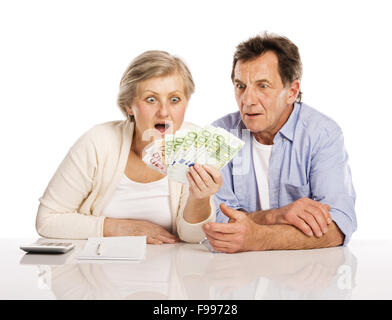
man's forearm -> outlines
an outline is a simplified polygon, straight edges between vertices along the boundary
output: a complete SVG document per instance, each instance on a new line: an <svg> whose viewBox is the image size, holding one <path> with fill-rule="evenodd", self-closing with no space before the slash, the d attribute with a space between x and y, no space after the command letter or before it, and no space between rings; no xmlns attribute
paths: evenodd
<svg viewBox="0 0 392 320"><path fill-rule="evenodd" d="M260 225L257 238L254 244L255 245L254 250L281 250L304 249L311 249L340 246L344 240L344 236L336 224L333 222L329 225L327 233L320 237L319 238L314 236L310 237L306 235L295 227L290 225L277 224L273 225Z"/></svg>
<svg viewBox="0 0 392 320"><path fill-rule="evenodd" d="M250 213L247 215L256 223L262 225L269 225L274 224L274 219L273 221L274 213L278 210L276 209L270 209L268 210L258 211Z"/></svg>

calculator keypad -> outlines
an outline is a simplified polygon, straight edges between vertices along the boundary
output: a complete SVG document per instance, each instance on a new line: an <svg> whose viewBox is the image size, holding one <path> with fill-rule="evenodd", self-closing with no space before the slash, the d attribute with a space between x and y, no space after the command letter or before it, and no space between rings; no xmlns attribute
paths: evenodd
<svg viewBox="0 0 392 320"><path fill-rule="evenodd" d="M71 243L60 243L44 242L46 243L42 243L39 245L46 246L62 246L67 247L73 244Z"/></svg>

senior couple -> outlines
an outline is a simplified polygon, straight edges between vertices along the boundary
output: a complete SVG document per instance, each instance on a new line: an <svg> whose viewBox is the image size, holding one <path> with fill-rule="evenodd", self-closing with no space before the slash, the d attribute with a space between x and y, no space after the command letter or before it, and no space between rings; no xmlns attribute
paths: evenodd
<svg viewBox="0 0 392 320"><path fill-rule="evenodd" d="M211 166L196 164L187 173L188 185L169 180L167 176L148 167L142 160L143 149L152 141L144 137L146 132L154 132L153 138L196 126L183 121L188 102L194 90L194 84L190 71L181 59L162 51L147 51L134 59L124 73L121 80L117 102L126 119L97 125L85 133L71 148L52 178L40 201L36 222L37 231L41 236L53 238L80 239L95 237L146 235L149 244L174 243L180 241L195 243L207 237L214 250L229 253L254 250L307 249L346 245L356 228L355 195L341 129L334 121L301 101L301 87L302 65L298 49L287 37L264 33L239 44L234 54L231 77L239 110L215 121L212 125L229 130L245 142L240 152L221 170Z"/></svg>

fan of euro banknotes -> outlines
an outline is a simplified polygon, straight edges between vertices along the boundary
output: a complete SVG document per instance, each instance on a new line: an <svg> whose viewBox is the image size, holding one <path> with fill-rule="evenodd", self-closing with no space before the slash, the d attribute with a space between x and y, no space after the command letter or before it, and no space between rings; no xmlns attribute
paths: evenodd
<svg viewBox="0 0 392 320"><path fill-rule="evenodd" d="M155 140L144 149L143 156L143 161L150 167L163 173L168 175L169 179L188 185L186 174L195 163L212 165L220 169L224 167L239 151L244 145L243 141L224 129L208 125L202 128L196 128L185 130L180 130L173 134L165 134L164 138Z"/></svg>

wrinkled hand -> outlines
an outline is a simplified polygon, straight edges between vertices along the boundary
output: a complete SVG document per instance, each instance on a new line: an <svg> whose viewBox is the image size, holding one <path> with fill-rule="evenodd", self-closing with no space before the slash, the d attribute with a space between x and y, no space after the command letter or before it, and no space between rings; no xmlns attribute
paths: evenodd
<svg viewBox="0 0 392 320"><path fill-rule="evenodd" d="M231 208L222 203L220 206L221 212L230 218L231 223L219 223L211 222L207 223L202 226L204 232L214 250L228 253L232 253L244 251L257 250L261 248L256 248L257 242L257 230L259 226L248 217L246 213Z"/></svg>
<svg viewBox="0 0 392 320"><path fill-rule="evenodd" d="M320 237L328 231L328 225L333 221L329 212L330 208L329 206L308 198L301 198L288 205L276 210L274 217L274 224L289 224L294 226L310 237L314 235Z"/></svg>
<svg viewBox="0 0 392 320"><path fill-rule="evenodd" d="M104 227L104 236L146 236L147 244L152 244L175 243L179 241L179 238L169 232L161 226L145 220L119 219L105 218Z"/></svg>
<svg viewBox="0 0 392 320"><path fill-rule="evenodd" d="M201 165L197 163L194 166L190 167L189 171L187 174L187 178L189 182L189 188L190 196L195 199L203 199L208 198L216 193L220 188L222 184L222 177L220 171L216 168L212 166L208 165Z"/></svg>
<svg viewBox="0 0 392 320"><path fill-rule="evenodd" d="M147 244L151 244L174 243L179 241L178 237L177 237L170 233L164 228L161 226L148 221L139 220L134 226L134 230L135 235L147 235Z"/></svg>

